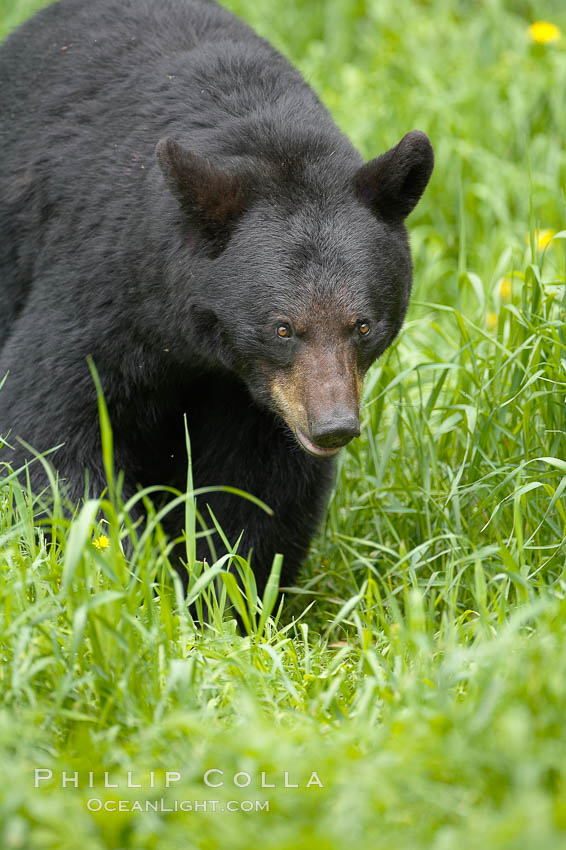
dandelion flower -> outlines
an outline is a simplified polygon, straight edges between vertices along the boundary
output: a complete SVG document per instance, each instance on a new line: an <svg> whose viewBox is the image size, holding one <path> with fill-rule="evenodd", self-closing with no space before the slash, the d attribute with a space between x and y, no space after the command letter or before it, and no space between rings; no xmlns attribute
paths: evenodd
<svg viewBox="0 0 566 850"><path fill-rule="evenodd" d="M540 229L535 231L535 245L538 251L543 251L548 247L557 231L550 229ZM526 233L526 242L530 245L530 234Z"/></svg>
<svg viewBox="0 0 566 850"><path fill-rule="evenodd" d="M107 548L109 545L109 541L108 537L104 535L101 535L93 541L93 545L99 550Z"/></svg>
<svg viewBox="0 0 566 850"><path fill-rule="evenodd" d="M538 21L529 26L528 31L531 37L536 43L543 44L558 41L561 37L561 30L555 25L546 21Z"/></svg>
<svg viewBox="0 0 566 850"><path fill-rule="evenodd" d="M512 281L510 277L505 277L501 279L499 290L500 298L506 301L510 300L512 293Z"/></svg>
<svg viewBox="0 0 566 850"><path fill-rule="evenodd" d="M549 245L552 240L554 236L556 231L548 229L536 231L535 235L536 241L536 245L539 250L543 250Z"/></svg>
<svg viewBox="0 0 566 850"><path fill-rule="evenodd" d="M486 326L488 330L493 331L497 326L498 318L496 312L488 312L486 316Z"/></svg>

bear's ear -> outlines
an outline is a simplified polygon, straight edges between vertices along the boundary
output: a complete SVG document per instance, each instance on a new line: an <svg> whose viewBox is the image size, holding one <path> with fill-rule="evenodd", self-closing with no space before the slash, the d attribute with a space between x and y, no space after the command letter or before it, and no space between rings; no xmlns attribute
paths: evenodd
<svg viewBox="0 0 566 850"><path fill-rule="evenodd" d="M359 199L375 213L386 220L398 221L403 219L413 210L425 189L432 172L434 161L433 149L428 137L420 131L412 131L405 135L397 145L385 153L362 166L357 172L354 178L355 189Z"/></svg>
<svg viewBox="0 0 566 850"><path fill-rule="evenodd" d="M249 199L249 184L245 176L226 172L215 167L206 159L189 151L171 139L163 139L156 145L156 157L168 187L191 221L206 237L214 240L228 236L231 229L246 207Z"/></svg>

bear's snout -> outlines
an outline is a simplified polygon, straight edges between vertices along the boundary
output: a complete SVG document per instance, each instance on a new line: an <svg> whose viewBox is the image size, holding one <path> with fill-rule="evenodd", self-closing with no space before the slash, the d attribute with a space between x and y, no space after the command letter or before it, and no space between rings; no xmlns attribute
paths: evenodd
<svg viewBox="0 0 566 850"><path fill-rule="evenodd" d="M360 434L359 403L362 381L353 358L344 351L311 351L301 358L289 372L279 375L271 384L271 393L278 410L303 449L316 456L328 456L336 454L338 450Z"/></svg>
<svg viewBox="0 0 566 850"><path fill-rule="evenodd" d="M358 411L343 407L339 407L310 424L310 435L315 444L323 448L330 449L342 447L352 439L360 435L360 424Z"/></svg>

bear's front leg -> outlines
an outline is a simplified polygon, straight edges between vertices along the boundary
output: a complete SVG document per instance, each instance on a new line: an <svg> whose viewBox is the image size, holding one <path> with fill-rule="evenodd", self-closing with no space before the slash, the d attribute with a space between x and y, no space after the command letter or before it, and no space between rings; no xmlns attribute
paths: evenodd
<svg viewBox="0 0 566 850"><path fill-rule="evenodd" d="M37 318L37 312L30 303L15 325L0 355L0 372L6 379L0 393L0 433L8 437L1 458L15 470L26 465L33 493L39 494L49 488L49 477L38 454L42 454L55 471L61 491L69 503L76 504L84 497L99 497L108 484L104 467L96 389L89 368L86 355L79 345L65 339L64 328L59 328L55 320L42 324ZM114 432L114 470L126 470L126 481L135 481L138 463L131 449L131 433L124 434L119 418L110 403L110 415ZM132 495L134 487L125 487L124 496Z"/></svg>
<svg viewBox="0 0 566 850"><path fill-rule="evenodd" d="M224 485L237 488L258 498L271 509L272 515L242 496L223 492L207 493L197 498L197 506L208 527L214 529L208 505L232 545L243 532L238 554L246 555L252 550L251 562L260 594L263 590L271 568L274 555L279 552L284 556L282 580L286 584L293 580L322 518L334 473L333 459L313 457L302 450L283 422L270 412L259 407L247 396L241 397L242 387L226 386L207 395L196 387L190 395L195 404L189 410L188 418L195 487ZM205 537L198 541L197 556L211 561L211 552ZM220 536L214 531L211 538L218 556L225 552ZM182 523L180 512L176 519Z"/></svg>

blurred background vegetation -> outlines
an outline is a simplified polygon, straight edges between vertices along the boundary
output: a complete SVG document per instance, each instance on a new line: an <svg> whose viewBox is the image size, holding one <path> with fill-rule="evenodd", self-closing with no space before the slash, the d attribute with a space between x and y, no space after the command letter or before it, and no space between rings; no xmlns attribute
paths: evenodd
<svg viewBox="0 0 566 850"><path fill-rule="evenodd" d="M430 187L409 221L415 265L414 299L401 338L372 370L366 381L363 436L343 452L328 516L296 587L286 589L284 609L266 598L267 622L249 592L249 633L240 635L225 607L228 584L191 585L211 619L207 629L193 624L168 561L167 543L150 517L148 531L128 529L124 506L106 501L83 507L71 524L62 518L56 502L46 511L6 469L0 484L0 832L2 847L69 848L329 848L548 850L566 847L566 548L566 341L565 336L566 8L561 0L540 3L505 0L308 0L232 0L226 3L295 62L366 158L374 157L415 127L430 134L437 162ZM270 812L89 813L87 799L112 799L269 800ZM34 0L0 0L1 36L39 7ZM61 788L61 770L95 771L97 790ZM156 770L158 792L125 788L129 768L144 776ZM227 785L210 793L201 778L208 767L224 769ZM56 780L34 790L33 767L52 768ZM119 540L129 534L135 537L136 561L125 560ZM183 779L172 789L163 788L163 770L180 770ZM254 777L250 788L237 788L231 778L240 769ZM102 787L104 770L119 778L119 791ZM42 524L55 531L51 544L34 530ZM325 788L304 788L314 769ZM300 788L283 789L284 770ZM261 789L261 770L277 788ZM97 525L98 506L108 521Z"/></svg>

